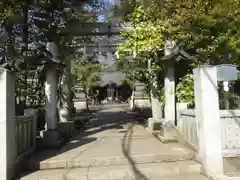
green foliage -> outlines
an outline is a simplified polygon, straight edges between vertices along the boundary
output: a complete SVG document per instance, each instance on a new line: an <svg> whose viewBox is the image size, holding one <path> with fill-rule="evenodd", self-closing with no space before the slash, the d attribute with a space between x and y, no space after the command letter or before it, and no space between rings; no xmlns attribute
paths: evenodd
<svg viewBox="0 0 240 180"><path fill-rule="evenodd" d="M121 35L125 40L124 44L120 47L118 49L116 53L116 54L118 58L123 55L125 51L128 51L132 53L135 58L142 55L143 52L150 52L154 54L156 54L158 51L163 49L164 45L164 31L166 31L166 27L165 22L160 19L157 21L152 21L144 10L142 6L136 6L133 11L130 17L129 16L129 21L126 23L127 29L121 33Z"/></svg>
<svg viewBox="0 0 240 180"><path fill-rule="evenodd" d="M198 61L190 63L189 67L195 67L200 64L219 64L224 63L239 64L239 56L240 48L239 43L240 29L240 1L232 0L227 1L225 0L162 0L141 0L139 4L132 1L124 0L119 7L114 9L119 12L128 12L128 17L124 18L127 26L132 26L120 34L127 40L118 50L116 54L121 59L124 55L125 51L129 51L133 54L134 58L129 64L134 64L138 67L131 70L132 66L129 66L129 74L139 77L139 64L144 64L149 59L144 58L144 53L149 54L150 51L153 55L153 64L156 63L160 67L158 59L160 59L162 55L163 46L166 39L174 40L179 46L192 55L197 57ZM190 75L185 75L180 81L177 87L177 95L178 101L190 102L192 103L194 99L193 94L193 81ZM146 84L146 89L154 89L149 87L154 79L150 71L146 68L143 70ZM189 73L189 68L184 68L186 72L182 72L182 75ZM159 91L160 97L163 97L163 92L161 88ZM129 3L132 5L123 6ZM150 70L155 68L151 66Z"/></svg>
<svg viewBox="0 0 240 180"><path fill-rule="evenodd" d="M10 18L15 14L17 14L21 12L24 5L25 3L26 5L27 0L2 0L0 3L0 20L6 20Z"/></svg>
<svg viewBox="0 0 240 180"><path fill-rule="evenodd" d="M227 0L186 0L164 1L166 0L156 1L152 0L147 2L143 0L141 6L136 5L136 3L133 3L134 7L131 12L127 22L134 27L134 30L131 29L127 32L123 32L123 35L127 40L126 44L121 47L119 51L129 50L137 54L137 51L146 50L150 50L154 52L154 49L160 50L163 46L164 39L169 38L173 39L187 51L199 58L199 63L206 63L216 64L229 62L232 63L237 63L239 60L239 56L236 52L240 51L239 47L236 46L239 39L240 32L238 30L240 27L240 2L235 0L225 1Z"/></svg>
<svg viewBox="0 0 240 180"><path fill-rule="evenodd" d="M213 64L226 63L235 63L239 59L236 55L236 51L240 51L239 50L236 45L239 38L239 33L238 29L240 28L240 2L235 0L223 1L225 0L199 0L195 1L187 0L179 0L172 3L171 7L178 7L174 13L171 13L172 25L179 27L177 32L172 31L170 34L179 42L177 43L182 43L183 47L194 55L198 57L200 62L198 63L208 63Z"/></svg>
<svg viewBox="0 0 240 180"><path fill-rule="evenodd" d="M176 87L176 92L177 102L186 102L190 104L193 104L194 102L194 84L192 75L188 74L186 75L182 78L180 80Z"/></svg>
<svg viewBox="0 0 240 180"><path fill-rule="evenodd" d="M29 98L32 100L38 100L37 104L41 104L45 102L44 93L44 85L45 75L44 68L39 67L33 70L30 70L25 62L26 59L21 56L21 54L17 53L14 48L14 43L16 36L12 34L12 26L16 24L22 24L24 11L25 11L36 1L22 0L0 0L0 23L4 23L7 28L7 34L8 38L1 38L5 40L0 42L0 46L4 47L8 46L7 49L8 62L12 68L15 73L16 77L16 96L22 99ZM98 9L99 5L98 0L89 0L81 1L77 0L73 0L67 6L74 10L72 18L73 19L84 17L82 22L90 21L92 22L96 21L97 15L92 12L93 16L87 16L90 14L87 10L83 10L83 5L87 4L92 7L91 10L94 11ZM58 47L60 53L61 60L69 60L70 50L67 43L71 42L72 38L71 34L68 34L68 27L66 28L57 28L54 40ZM65 7L61 6L67 4L60 4L64 1L52 0L41 0L41 8L47 9L50 14L53 9L57 9L60 11ZM35 31L33 33L29 31L27 35L31 34L35 37L39 36L39 32ZM21 31L20 30L17 36L22 37ZM2 35L2 29L0 29L0 35ZM58 88L59 92L61 92L61 88ZM91 86L88 83L87 86Z"/></svg>
<svg viewBox="0 0 240 180"><path fill-rule="evenodd" d="M99 82L99 78L101 74L101 67L97 64L88 63L84 62L82 58L77 56L72 60L72 66L71 64L72 69L71 70L73 79L73 83L75 87L79 87L79 86L83 88L83 92L87 94L88 94L89 90L95 86L99 85L100 81Z"/></svg>
<svg viewBox="0 0 240 180"><path fill-rule="evenodd" d="M150 95L151 90L154 95L160 98L160 92L162 88L162 84L154 83L158 81L157 74L162 70L162 66L159 61L159 52L163 51L165 38L164 33L166 30L167 26L166 22L161 19L152 19L149 15L151 8L147 10L141 5L134 3L133 6L132 11L128 16L126 25L128 28L120 34L125 40L124 44L117 49L116 55L120 62L124 56L126 51L130 52L133 56L132 62L128 62L127 72L130 77L131 75L133 80L145 83L146 87L145 88L146 93ZM151 62L149 65L149 60Z"/></svg>

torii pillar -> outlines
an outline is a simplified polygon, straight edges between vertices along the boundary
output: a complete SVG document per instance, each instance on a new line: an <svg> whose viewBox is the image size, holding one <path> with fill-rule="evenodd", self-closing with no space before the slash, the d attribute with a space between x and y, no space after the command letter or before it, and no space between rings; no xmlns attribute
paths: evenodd
<svg viewBox="0 0 240 180"><path fill-rule="evenodd" d="M62 139L58 130L58 109L57 105L58 101L57 96L58 83L57 74L57 69L60 63L56 60L58 56L58 52L56 44L53 42L47 42L46 47L47 51L50 52L53 57L53 58L46 57L47 61L44 65L45 69L45 78L46 76L45 85L45 98L46 96L45 109L46 113L45 114L46 125L45 126L45 131L42 132L42 137L44 141L44 145L47 147L55 147L60 145L62 141Z"/></svg>
<svg viewBox="0 0 240 180"><path fill-rule="evenodd" d="M61 95L61 101L59 113L59 117L60 121L58 124L58 129L62 135L67 136L71 136L72 134L75 130L75 124L73 120L72 122L72 114L74 106L72 100L72 95L71 86L72 82L71 75L71 61L70 59L66 59L65 62L65 67L63 71L63 75L61 81L62 94Z"/></svg>
<svg viewBox="0 0 240 180"><path fill-rule="evenodd" d="M57 124L58 124L57 101L57 64L50 63L45 65L46 76L45 87L45 94L46 98L45 107L46 112L45 115L46 123L45 130L42 135L44 141L44 145L48 147L52 147L59 146L61 141L61 140L60 133L59 135Z"/></svg>

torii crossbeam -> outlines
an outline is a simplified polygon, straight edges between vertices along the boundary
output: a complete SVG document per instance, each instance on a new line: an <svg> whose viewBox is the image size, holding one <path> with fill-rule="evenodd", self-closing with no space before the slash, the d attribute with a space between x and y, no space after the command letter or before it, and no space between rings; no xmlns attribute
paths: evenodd
<svg viewBox="0 0 240 180"><path fill-rule="evenodd" d="M127 27L122 23L105 22L91 23L83 23L79 21L71 21L69 24L69 31L71 35L76 36L106 36L106 35L110 36L115 35L119 35L122 30Z"/></svg>

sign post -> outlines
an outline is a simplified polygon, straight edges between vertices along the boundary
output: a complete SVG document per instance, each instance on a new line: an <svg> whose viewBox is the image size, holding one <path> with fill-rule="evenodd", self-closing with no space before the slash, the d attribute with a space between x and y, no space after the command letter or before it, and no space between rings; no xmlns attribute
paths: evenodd
<svg viewBox="0 0 240 180"><path fill-rule="evenodd" d="M229 97L229 81L236 81L237 79L237 67L235 65L227 64L217 65L217 77L218 81L219 81L223 82L224 98L224 103L225 109L229 109L230 108Z"/></svg>

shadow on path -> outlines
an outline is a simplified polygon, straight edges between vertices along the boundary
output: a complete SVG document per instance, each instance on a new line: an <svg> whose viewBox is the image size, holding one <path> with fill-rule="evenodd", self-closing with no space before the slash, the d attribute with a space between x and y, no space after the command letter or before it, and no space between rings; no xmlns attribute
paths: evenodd
<svg viewBox="0 0 240 180"><path fill-rule="evenodd" d="M97 112L94 119L90 123L88 128L84 132L80 132L71 139L63 148L59 149L51 150L47 150L36 153L32 159L33 164L39 166L39 167L33 167L33 170L29 169L30 171L39 169L40 163L45 160L53 158L54 156L58 156L64 153L78 148L87 144L89 144L86 149L76 154L78 157L81 155L90 148L97 148L94 146L100 142L99 137L101 140L101 136L108 136L108 134L103 131L113 130L113 135L116 129L116 135L119 133L124 133L122 143L120 147L124 156L126 157L130 164L136 180L148 180L148 178L144 176L144 174L139 171L135 164L136 164L131 156L131 150L133 135L133 129L136 123L137 123L134 117L125 111L106 111L102 110L104 111ZM77 158L77 157L73 157L73 159Z"/></svg>
<svg viewBox="0 0 240 180"><path fill-rule="evenodd" d="M126 157L130 164L136 180L148 180L148 179L141 171L140 172L136 166L136 164L134 160L132 159L131 154L131 147L133 132L134 123L132 123L130 127L127 130L124 135L122 143L122 150L125 157Z"/></svg>

